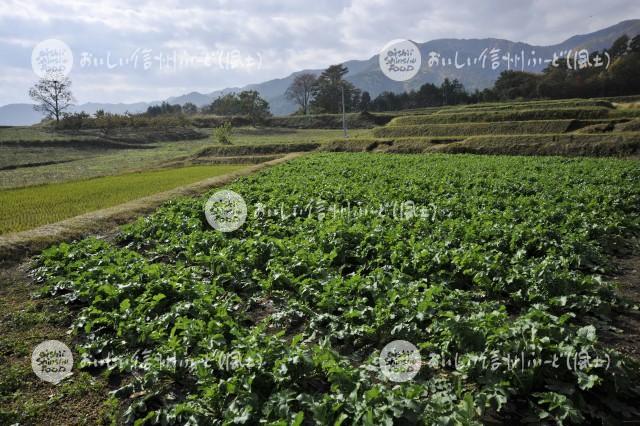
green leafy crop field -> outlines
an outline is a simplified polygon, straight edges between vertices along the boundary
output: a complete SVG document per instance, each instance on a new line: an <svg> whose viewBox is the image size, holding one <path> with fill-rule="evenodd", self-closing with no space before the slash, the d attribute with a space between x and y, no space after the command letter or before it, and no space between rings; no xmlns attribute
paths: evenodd
<svg viewBox="0 0 640 426"><path fill-rule="evenodd" d="M219 165L215 166L200 166L135 173L70 182L14 189L0 190L0 234L25 230L46 224L55 222L84 213L116 205L128 201L240 169L243 166L231 165Z"/></svg>
<svg viewBox="0 0 640 426"><path fill-rule="evenodd" d="M151 216L126 226L114 242L92 238L52 247L42 254L35 272L43 296L65 301L78 313L73 326L83 367L106 366L129 377L113 395L125 408L122 421L140 424L479 424L483 422L618 422L638 415L637 402L640 398L638 363L603 345L601 331L614 311L623 307L611 283L601 277L612 270L610 255L631 236L640 234L640 167L637 162L611 159L582 159L452 155L316 154L240 179L227 187L243 196L248 206L247 222L238 230L225 234L208 227L203 210L207 197L171 201ZM393 382L380 370L380 352L390 341L403 339L418 347L422 363L416 376L407 382Z"/></svg>

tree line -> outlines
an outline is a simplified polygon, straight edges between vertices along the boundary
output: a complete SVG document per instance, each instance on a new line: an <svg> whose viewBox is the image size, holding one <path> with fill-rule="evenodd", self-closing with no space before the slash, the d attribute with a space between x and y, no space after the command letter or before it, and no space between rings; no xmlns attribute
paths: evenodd
<svg viewBox="0 0 640 426"><path fill-rule="evenodd" d="M533 73L511 70L502 72L493 87L469 93L459 81L446 79L439 87L430 83L423 85L417 90L398 94L385 91L373 100L370 107L370 111L388 111L437 106L513 100L552 99L605 97L640 94L640 35L633 38L623 35L614 42L610 48L602 52L594 51L589 56L589 61L592 65L597 60L602 60L608 53L610 60L610 68L589 66L581 68L567 62L565 58L559 59L555 65L550 65L540 73Z"/></svg>
<svg viewBox="0 0 640 426"><path fill-rule="evenodd" d="M317 77L309 72L297 75L285 94L287 98L295 102L298 107L297 114L320 113L341 113L342 101L341 96L344 89L346 112L363 111L393 111L418 108L520 99L526 100L543 98L552 99L601 97L640 94L640 35L633 38L623 35L614 42L610 48L602 52L594 51L589 56L589 61L592 65L596 60L602 61L606 52L610 59L610 67L588 67L580 68L569 64L565 58L559 59L555 65L550 65L540 73L532 73L512 70L502 72L493 87L482 90L467 91L462 83L456 79L451 80L447 78L439 85L428 82L416 90L401 93L383 92L372 100L368 92L362 91L342 77L349 71L342 65L332 65Z"/></svg>
<svg viewBox="0 0 640 426"><path fill-rule="evenodd" d="M557 66L548 66L541 74L537 74L518 71L506 71L502 73L491 90L483 93L479 101L492 100L498 100L548 98L552 99L606 97L640 94L640 34L632 39L624 35L615 41L608 50L602 52L594 51L589 56L589 63L600 60L608 53L610 60L610 65L608 69L604 67L585 67L581 69L563 58L558 61Z"/></svg>

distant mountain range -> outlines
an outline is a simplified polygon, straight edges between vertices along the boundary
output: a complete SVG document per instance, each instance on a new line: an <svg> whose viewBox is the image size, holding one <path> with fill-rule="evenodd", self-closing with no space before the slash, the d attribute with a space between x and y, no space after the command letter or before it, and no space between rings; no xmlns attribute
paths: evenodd
<svg viewBox="0 0 640 426"><path fill-rule="evenodd" d="M343 63L350 70L345 78L361 89L368 91L373 98L384 91L401 92L417 88L426 83L440 84L446 77L460 80L468 90L482 89L492 86L499 74L506 69L509 61L511 69L521 69L524 62L524 71L541 72L556 55L561 56L570 50L586 49L591 52L608 48L619 37L625 34L632 38L640 33L640 18L621 22L608 28L587 34L574 36L558 44L549 46L537 46L524 43L492 38L482 39L440 39L417 44L422 54L422 65L418 75L406 82L396 82L386 77L378 67L378 54L367 60L354 60ZM285 115L295 111L295 105L285 98L284 93L297 74L308 72L318 75L322 70L298 71L284 78L270 80L262 83L214 91L206 94L195 92L165 99L168 103L176 104L193 103L199 106L207 105L220 95L243 90L257 90L269 103L274 115ZM41 121L41 115L33 110L31 104L10 104L0 107L0 125L29 125ZM148 106L159 104L160 101L127 104L89 103L74 106L72 111L84 111L91 114L100 109L115 113L129 112L134 113L145 111Z"/></svg>

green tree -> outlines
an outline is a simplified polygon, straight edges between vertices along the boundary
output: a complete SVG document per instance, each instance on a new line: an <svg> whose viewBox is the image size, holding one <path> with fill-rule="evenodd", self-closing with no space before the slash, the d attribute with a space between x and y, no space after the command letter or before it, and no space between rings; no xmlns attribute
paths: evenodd
<svg viewBox="0 0 640 426"><path fill-rule="evenodd" d="M257 91L253 90L243 91L238 94L238 100L240 104L240 110L242 114L248 116L254 126L262 121L266 118L271 115L268 102L261 97Z"/></svg>
<svg viewBox="0 0 640 426"><path fill-rule="evenodd" d="M617 58L625 54L629 48L629 44L630 40L628 36L625 34L616 39L609 50L609 54L610 54L612 58Z"/></svg>
<svg viewBox="0 0 640 426"><path fill-rule="evenodd" d="M367 91L363 91L360 99L360 103L359 107L361 111L365 112L369 110L371 102L371 98L369 92Z"/></svg>
<svg viewBox="0 0 640 426"><path fill-rule="evenodd" d="M185 114L192 115L197 113L198 109L196 105L190 102L186 102L182 107L182 110Z"/></svg>
<svg viewBox="0 0 640 426"><path fill-rule="evenodd" d="M238 115L244 115L248 117L253 125L255 125L271 115L268 102L261 97L257 91L252 90L243 91L238 94L234 93L230 93L219 97L215 100L204 110L208 113L225 116Z"/></svg>
<svg viewBox="0 0 640 426"><path fill-rule="evenodd" d="M633 53L640 53L640 35L636 35L631 41L629 45L630 51Z"/></svg>
<svg viewBox="0 0 640 426"><path fill-rule="evenodd" d="M441 90L444 105L453 105L458 104L464 101L466 94L464 86L457 79L451 80L445 78L440 88Z"/></svg>
<svg viewBox="0 0 640 426"><path fill-rule="evenodd" d="M508 70L501 73L494 85L494 90L499 99L508 100L506 99L527 98L537 97L537 88L539 80L538 76L530 73L519 71Z"/></svg>
<svg viewBox="0 0 640 426"><path fill-rule="evenodd" d="M179 105L174 105L163 101L160 105L149 106L147 109L146 114L153 117L162 115L173 114L180 114L182 111L182 107Z"/></svg>
<svg viewBox="0 0 640 426"><path fill-rule="evenodd" d="M237 115L241 114L241 106L237 96L235 93L230 93L228 94L222 95L217 98L206 108L206 112L212 114L226 116L233 115Z"/></svg>
<svg viewBox="0 0 640 426"><path fill-rule="evenodd" d="M360 101L360 90L356 88L353 84L343 79L344 75L348 74L348 69L341 64L329 66L318 78L312 92L313 98L311 104L314 111L334 114L342 112L342 91L344 91L345 110L348 112L357 110L358 105Z"/></svg>
<svg viewBox="0 0 640 426"><path fill-rule="evenodd" d="M623 57L613 63L607 77L608 77L607 84L610 93L614 95L628 95L640 93L640 79L638 79L638 75L640 75L640 53L633 53Z"/></svg>
<svg viewBox="0 0 640 426"><path fill-rule="evenodd" d="M438 106L442 104L442 94L440 89L435 85L430 83L426 83L420 87L418 91L415 93L416 103L415 107L419 107Z"/></svg>

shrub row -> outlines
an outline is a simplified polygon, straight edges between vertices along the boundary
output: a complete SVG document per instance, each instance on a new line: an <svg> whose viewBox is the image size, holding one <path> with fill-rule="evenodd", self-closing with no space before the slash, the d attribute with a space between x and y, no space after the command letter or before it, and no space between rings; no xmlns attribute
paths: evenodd
<svg viewBox="0 0 640 426"><path fill-rule="evenodd" d="M165 115L153 117L142 115L133 115L105 114L94 118L83 113L75 113L66 116L58 123L51 121L47 125L59 129L63 130L94 129L110 129L127 127L132 128L146 128L144 127L158 128L181 127L190 125L187 117L183 115Z"/></svg>
<svg viewBox="0 0 640 426"><path fill-rule="evenodd" d="M343 126L341 114L317 114L313 115L300 115L276 117L271 117L266 120L265 125L272 127L299 128L335 129L339 129ZM352 113L346 114L346 123L348 128L370 128L388 123L397 114L372 114L365 111L360 113Z"/></svg>
<svg viewBox="0 0 640 426"><path fill-rule="evenodd" d="M251 124L251 120L245 116L229 116L207 115L197 115L190 117L190 121L193 126L200 128L208 128L217 127L227 122L231 123L233 127L247 126Z"/></svg>

